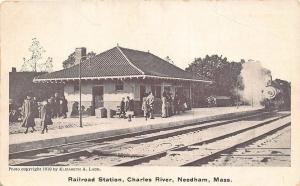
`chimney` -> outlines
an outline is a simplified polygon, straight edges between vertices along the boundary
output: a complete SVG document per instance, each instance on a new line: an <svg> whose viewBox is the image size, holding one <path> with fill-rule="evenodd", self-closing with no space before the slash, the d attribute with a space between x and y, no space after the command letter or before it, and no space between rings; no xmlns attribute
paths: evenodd
<svg viewBox="0 0 300 186"><path fill-rule="evenodd" d="M12 72L15 73L16 71L16 67L12 67Z"/></svg>
<svg viewBox="0 0 300 186"><path fill-rule="evenodd" d="M75 51L75 61L74 65L79 64L80 62L80 60L84 60L86 57L86 48L84 47L80 47L82 48L76 48Z"/></svg>

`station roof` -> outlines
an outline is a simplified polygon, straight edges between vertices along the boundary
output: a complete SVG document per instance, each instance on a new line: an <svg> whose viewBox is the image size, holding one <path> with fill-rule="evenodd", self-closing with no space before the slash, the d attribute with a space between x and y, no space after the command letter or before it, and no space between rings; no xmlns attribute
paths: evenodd
<svg viewBox="0 0 300 186"><path fill-rule="evenodd" d="M198 77L193 77L193 75L172 64L149 52L140 51L117 46L111 49L110 49L82 62L81 65L81 79L96 79L119 78L130 78L134 77L168 79L174 79L192 81L200 81L204 82L211 83L211 81L205 80ZM41 75L34 79L34 82L49 81L60 81L74 79L79 79L79 63L69 68Z"/></svg>

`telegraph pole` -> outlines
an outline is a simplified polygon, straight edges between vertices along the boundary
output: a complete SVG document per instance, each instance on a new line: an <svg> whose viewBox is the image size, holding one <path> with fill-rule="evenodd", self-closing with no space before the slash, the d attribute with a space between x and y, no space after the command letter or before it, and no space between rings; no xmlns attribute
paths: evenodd
<svg viewBox="0 0 300 186"><path fill-rule="evenodd" d="M82 57L79 62L79 114L80 122L79 120L80 124L80 127L83 127L82 122L82 110L81 103L82 105L81 101L82 103L81 96L81 65Z"/></svg>

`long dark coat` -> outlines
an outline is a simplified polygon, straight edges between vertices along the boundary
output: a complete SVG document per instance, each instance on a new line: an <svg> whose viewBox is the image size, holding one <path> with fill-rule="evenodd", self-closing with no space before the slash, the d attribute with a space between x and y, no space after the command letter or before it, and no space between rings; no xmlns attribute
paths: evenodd
<svg viewBox="0 0 300 186"><path fill-rule="evenodd" d="M23 116L23 120L22 127L31 127L35 126L35 122L34 120L35 114L34 109L35 111L35 105L33 100L31 99L25 99L22 107Z"/></svg>
<svg viewBox="0 0 300 186"><path fill-rule="evenodd" d="M67 104L68 104L66 99L62 99L60 105L60 113L63 114L67 113L68 112L68 108Z"/></svg>
<svg viewBox="0 0 300 186"><path fill-rule="evenodd" d="M55 97L54 100L53 106L54 108L53 109L54 113L53 113L55 117L57 117L60 111L60 98L59 97Z"/></svg>
<svg viewBox="0 0 300 186"><path fill-rule="evenodd" d="M126 111L134 111L134 102L131 98L130 100L127 100L125 104L126 106Z"/></svg>
<svg viewBox="0 0 300 186"><path fill-rule="evenodd" d="M122 100L120 104L120 110L121 112L125 112L126 108L125 101Z"/></svg>
<svg viewBox="0 0 300 186"><path fill-rule="evenodd" d="M127 100L125 104L126 109L126 113L129 115L134 115L134 100L132 99L128 100Z"/></svg>
<svg viewBox="0 0 300 186"><path fill-rule="evenodd" d="M53 123L51 119L51 107L49 103L46 103L48 104L42 106L41 111L41 121L43 125L52 125Z"/></svg>
<svg viewBox="0 0 300 186"><path fill-rule="evenodd" d="M38 104L34 99L33 101L33 106L34 118L38 118L39 116L39 109Z"/></svg>

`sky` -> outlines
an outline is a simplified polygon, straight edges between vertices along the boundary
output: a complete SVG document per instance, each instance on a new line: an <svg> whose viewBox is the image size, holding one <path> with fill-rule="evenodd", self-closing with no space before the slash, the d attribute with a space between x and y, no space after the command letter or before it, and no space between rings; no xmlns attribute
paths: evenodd
<svg viewBox="0 0 300 186"><path fill-rule="evenodd" d="M274 78L279 78L291 81L296 79L299 71L300 47L300 4L296 1L199 1L186 0L162 1L149 0L141 1L127 0L123 1L119 0L106 0L100 1L87 0L83 1L43 1L3 2L1 9L1 65L10 71L12 67L17 67L18 72L21 68L23 57L30 57L29 47L33 36L37 38L46 51L43 60L45 61L48 56L53 58L54 70L62 69L62 62L78 47L86 47L88 51L100 53L118 45L125 47L150 52L162 58L168 56L174 61L176 65L183 69L196 58L214 54L226 56L229 61L236 61L252 59L260 61L263 66L271 70Z"/></svg>

